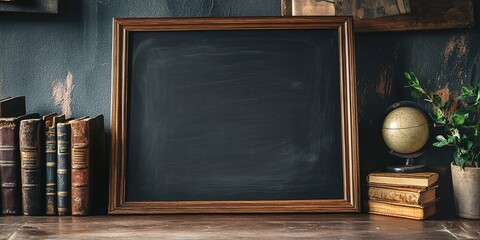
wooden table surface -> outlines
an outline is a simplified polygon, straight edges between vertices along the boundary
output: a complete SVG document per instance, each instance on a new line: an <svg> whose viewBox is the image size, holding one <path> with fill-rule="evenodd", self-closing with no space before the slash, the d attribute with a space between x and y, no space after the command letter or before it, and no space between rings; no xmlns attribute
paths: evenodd
<svg viewBox="0 0 480 240"><path fill-rule="evenodd" d="M176 215L132 216L44 217L0 216L0 239L88 239L93 240L105 238L124 239L227 239L244 238L267 239L436 239L480 239L480 221L458 219L446 220L433 219L424 221L418 221L398 218L364 214L270 214L266 215Z"/></svg>

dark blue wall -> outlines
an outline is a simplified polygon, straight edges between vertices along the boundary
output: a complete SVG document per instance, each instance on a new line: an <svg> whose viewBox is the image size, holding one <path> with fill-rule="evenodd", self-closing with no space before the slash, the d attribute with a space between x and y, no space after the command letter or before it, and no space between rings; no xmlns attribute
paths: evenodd
<svg viewBox="0 0 480 240"><path fill-rule="evenodd" d="M38 15L15 13L0 13L0 96L27 95L27 110L45 113L54 111L61 112L61 107L55 105L52 98L54 82L65 83L68 73L72 73L74 86L71 95L71 110L74 116L91 115L98 113L105 113L108 125L110 115L112 18L117 17L166 17L227 16L265 16L278 15L280 11L280 4L278 0L221 0L213 1L165 0L161 1L157 0L62 0L58 15Z"/></svg>
<svg viewBox="0 0 480 240"><path fill-rule="evenodd" d="M103 113L106 117L106 123L109 127L110 116L112 17L144 17L275 16L280 15L280 0L122 0L62 0L60 4L60 15L41 15L14 13L0 13L0 97L22 95L27 96L27 108L29 112L38 112L42 114L54 111L59 112L71 110L74 117ZM378 131L384 108L397 101L409 99L409 94L403 87L402 71L415 71L429 90L451 95L458 93L458 85L469 81L472 77L473 67L480 57L480 27L472 29L406 32L368 33L356 34L357 86L359 112L361 167L362 180L367 173L385 166L390 158L381 147L381 140ZM448 166L451 155L430 151L423 156L429 161L430 167L446 175L443 185L449 185ZM442 192L445 204L450 203L451 195L449 188L444 188ZM68 74L73 84L72 88L67 86ZM475 0L477 13L480 4ZM477 27L480 19L477 15Z"/></svg>

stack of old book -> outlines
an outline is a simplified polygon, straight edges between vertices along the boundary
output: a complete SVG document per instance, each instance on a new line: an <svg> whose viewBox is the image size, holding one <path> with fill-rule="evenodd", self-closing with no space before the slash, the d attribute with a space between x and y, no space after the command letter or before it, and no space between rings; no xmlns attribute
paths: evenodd
<svg viewBox="0 0 480 240"><path fill-rule="evenodd" d="M430 172L412 173L375 172L367 175L368 189L368 198L366 205L369 213L399 217L420 220L428 218L434 215L437 211L436 205L437 199L436 189L438 188L438 174Z"/></svg>
<svg viewBox="0 0 480 240"><path fill-rule="evenodd" d="M8 215L22 214L27 215L78 215L101 214L106 212L107 189L106 178L107 173L104 150L104 119L102 114L95 117L85 117L77 119L66 119L64 115L50 114L42 117L37 113L25 114L25 97L14 98L0 99L0 175L1 189L0 207L3 214Z"/></svg>

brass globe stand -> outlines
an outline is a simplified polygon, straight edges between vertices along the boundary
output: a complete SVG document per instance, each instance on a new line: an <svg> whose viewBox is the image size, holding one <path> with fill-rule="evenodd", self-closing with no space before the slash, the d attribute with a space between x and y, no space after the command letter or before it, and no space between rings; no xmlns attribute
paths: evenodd
<svg viewBox="0 0 480 240"><path fill-rule="evenodd" d="M416 163L415 158L423 154L428 146L432 135L432 123L422 107L417 103L409 101L401 101L388 107L385 111L384 121L382 125L382 136L387 149L391 155L405 159L405 164L398 166L388 166L386 171L402 173L412 173L425 171L425 164ZM402 138L395 138L398 134L402 136ZM412 141L417 139L418 136L418 141ZM398 145L403 147L396 146Z"/></svg>

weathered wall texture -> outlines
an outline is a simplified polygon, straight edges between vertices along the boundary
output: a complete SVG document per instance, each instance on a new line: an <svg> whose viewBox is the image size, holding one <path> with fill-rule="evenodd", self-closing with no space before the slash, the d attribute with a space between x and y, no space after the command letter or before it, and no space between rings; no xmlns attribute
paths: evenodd
<svg viewBox="0 0 480 240"><path fill-rule="evenodd" d="M62 0L60 4L60 15L48 15L9 13L0 13L0 97L26 95L28 111L44 114L52 111L63 112L77 117L102 113L106 116L106 125L109 126L110 117L111 65L111 26L113 17L168 17L275 16L280 15L280 0L102 0ZM379 128L384 109L394 102L409 99L409 92L403 88L403 71L414 71L428 89L442 93L445 97L459 93L458 85L471 80L475 63L480 70L480 18L477 14L477 27L473 29L387 33L370 33L356 34L357 85L359 114L361 165L362 179L369 172L379 169L389 163L390 158L382 148ZM437 150L428 152L422 157L427 160L431 168L448 175L448 165L451 160L449 155ZM451 200L449 176L443 176L441 182L445 187L441 188L443 212L450 212L448 205ZM475 0L477 13L480 8L480 4Z"/></svg>
<svg viewBox="0 0 480 240"><path fill-rule="evenodd" d="M380 128L384 115L384 109L396 102L403 100L412 100L409 89L404 89L405 83L403 76L403 71L414 71L429 92L435 92L441 95L444 99L458 95L460 91L459 84L466 84L473 80L480 82L480 12L480 2L475 1L476 27L471 29L424 31L389 33L372 33L356 34L356 50L357 82L359 117L361 175L363 179L368 173L392 163L393 157L387 154L383 146L380 132ZM441 200L440 205L441 213L445 215L453 215L450 163L453 159L452 153L447 149L440 149L431 147L420 158L426 161L428 168L441 174L439 192ZM441 133L442 129L435 129L436 133Z"/></svg>

